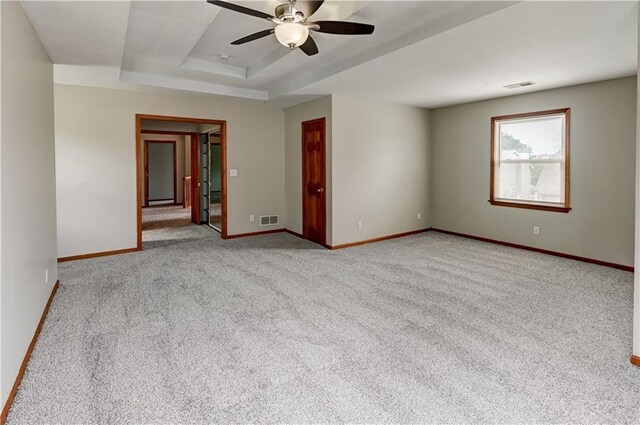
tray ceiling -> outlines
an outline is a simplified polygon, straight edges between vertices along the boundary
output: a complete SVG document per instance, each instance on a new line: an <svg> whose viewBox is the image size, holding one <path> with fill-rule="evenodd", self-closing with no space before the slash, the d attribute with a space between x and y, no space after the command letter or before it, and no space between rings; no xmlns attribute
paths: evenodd
<svg viewBox="0 0 640 425"><path fill-rule="evenodd" d="M230 42L245 35L272 27L270 22L219 8L202 1L27 1L22 4L54 64L56 82L73 84L201 93L264 101L280 106L286 106L317 95L337 93L376 98L368 92L384 93L390 101L425 106L447 103L438 89L456 82L454 77L459 74L467 79L476 62L488 72L505 73L504 78L520 78L520 74L486 66L486 53L493 61L501 59L490 55L495 49L503 54L516 51L514 68L522 68L533 60L544 61L545 47L552 47L553 59L562 53L555 38L568 36L569 47L582 54L600 54L603 49L614 50L608 68L591 74L601 76L635 73L637 14L635 2L589 2L585 4L536 2L420 1L337 1L327 0L313 18L347 20L376 24L373 36L314 35L321 53L310 58L299 50L289 51L270 36L244 45L232 46ZM281 2L275 1L244 1L239 4L269 13ZM424 77L438 82L436 99L412 90L413 84L431 90ZM588 80L588 69L582 71L561 81ZM551 74L567 64L553 64L546 71ZM499 78L482 77L482 81L503 81ZM466 100L456 92L451 98L460 101ZM523 81L534 78L521 71ZM526 50L514 42L525 43Z"/></svg>

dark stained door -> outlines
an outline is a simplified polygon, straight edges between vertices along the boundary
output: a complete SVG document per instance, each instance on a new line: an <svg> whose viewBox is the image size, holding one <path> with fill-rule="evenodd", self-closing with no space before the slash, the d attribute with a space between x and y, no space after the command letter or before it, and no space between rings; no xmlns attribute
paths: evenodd
<svg viewBox="0 0 640 425"><path fill-rule="evenodd" d="M303 206L303 236L307 239L323 245L326 245L326 189L325 122L325 118L302 122L302 176L303 192L302 196Z"/></svg>

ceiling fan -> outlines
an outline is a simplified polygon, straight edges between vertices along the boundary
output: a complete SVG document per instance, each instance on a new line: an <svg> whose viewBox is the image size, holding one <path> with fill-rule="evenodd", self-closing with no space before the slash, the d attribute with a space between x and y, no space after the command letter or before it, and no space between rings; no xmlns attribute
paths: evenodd
<svg viewBox="0 0 640 425"><path fill-rule="evenodd" d="M265 37L275 33L277 40L283 45L293 50L298 47L307 55L311 56L318 53L318 47L310 35L312 31L323 33L349 35L371 35L375 29L374 25L341 21L309 21L310 17L320 8L324 0L313 1L291 0L287 3L281 4L275 8L275 16L242 6L230 3L226 1L207 0L208 3L237 12L268 20L276 25L275 28L264 30L233 41L231 45L239 45Z"/></svg>

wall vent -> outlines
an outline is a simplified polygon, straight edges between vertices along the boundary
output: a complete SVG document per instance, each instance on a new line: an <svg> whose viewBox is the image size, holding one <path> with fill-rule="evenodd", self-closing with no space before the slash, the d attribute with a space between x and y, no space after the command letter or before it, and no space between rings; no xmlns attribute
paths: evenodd
<svg viewBox="0 0 640 425"><path fill-rule="evenodd" d="M505 84L504 88L511 89L519 88L524 87L535 85L535 83L531 81L525 81L527 82L522 82L506 85Z"/></svg>
<svg viewBox="0 0 640 425"><path fill-rule="evenodd" d="M260 216L260 226L276 225L279 224L279 217L278 215L274 215L272 216Z"/></svg>

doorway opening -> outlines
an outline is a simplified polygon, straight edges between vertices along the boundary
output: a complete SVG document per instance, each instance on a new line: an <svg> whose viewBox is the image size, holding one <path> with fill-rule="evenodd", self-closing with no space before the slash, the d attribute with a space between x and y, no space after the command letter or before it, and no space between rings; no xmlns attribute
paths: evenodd
<svg viewBox="0 0 640 425"><path fill-rule="evenodd" d="M226 196L226 176L223 172L226 168L226 122L221 120L167 116L136 114L137 217L137 244L139 249L197 238L206 237L211 234L202 230L202 224L212 227L220 233L223 239L227 237ZM210 140L212 132L216 137L216 165L219 172L215 184L216 219L212 221L211 159Z"/></svg>
<svg viewBox="0 0 640 425"><path fill-rule="evenodd" d="M144 139L144 163L145 185L144 191L145 197L145 206L156 205L177 204L178 200L177 185L177 161L176 140L152 140Z"/></svg>
<svg viewBox="0 0 640 425"><path fill-rule="evenodd" d="M302 163L303 191L302 195L303 207L303 237L326 247L326 149L325 144L326 118L321 118L302 123Z"/></svg>

